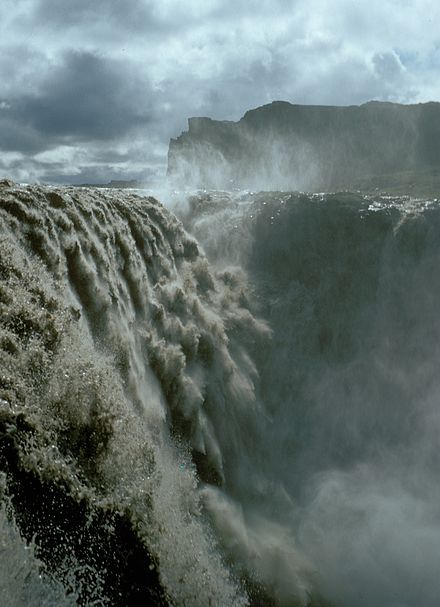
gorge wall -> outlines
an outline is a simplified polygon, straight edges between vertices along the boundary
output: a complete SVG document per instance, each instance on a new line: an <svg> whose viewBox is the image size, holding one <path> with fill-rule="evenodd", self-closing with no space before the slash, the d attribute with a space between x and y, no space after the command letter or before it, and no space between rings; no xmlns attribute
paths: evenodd
<svg viewBox="0 0 440 607"><path fill-rule="evenodd" d="M205 117L188 119L188 130L170 141L168 160L168 177L179 186L227 189L235 188L274 190L295 189L317 191L371 184L385 176L395 176L400 183L419 174L436 176L440 161L440 102L409 105L372 101L362 105L342 107L293 105L282 101L275 102L249 111L238 122L213 120Z"/></svg>

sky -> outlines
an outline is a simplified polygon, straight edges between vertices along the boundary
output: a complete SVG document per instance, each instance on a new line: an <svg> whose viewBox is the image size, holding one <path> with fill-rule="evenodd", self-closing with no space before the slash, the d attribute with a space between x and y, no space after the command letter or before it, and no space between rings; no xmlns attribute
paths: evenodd
<svg viewBox="0 0 440 607"><path fill-rule="evenodd" d="M168 141L187 128L188 116L209 116L216 119L238 120L247 110L279 99L302 104L350 105L363 103L372 99L410 103L440 100L440 3L433 0L157 0L0 0L0 177L7 176L18 181L60 183L105 183L112 179L138 179L149 182L161 181L166 172Z"/></svg>

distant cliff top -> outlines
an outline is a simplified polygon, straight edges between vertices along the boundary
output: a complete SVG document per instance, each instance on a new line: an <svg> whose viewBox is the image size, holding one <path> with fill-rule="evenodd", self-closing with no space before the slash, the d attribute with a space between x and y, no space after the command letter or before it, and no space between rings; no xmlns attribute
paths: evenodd
<svg viewBox="0 0 440 607"><path fill-rule="evenodd" d="M295 104L287 101L275 100L270 103L248 110L238 121L222 120L216 120L209 117L188 117L189 130L196 129L209 125L251 123L256 119L269 120L276 118L291 119L299 115L313 115L329 119L336 114L367 114L376 113L380 114L403 113L408 115L419 113L425 109L440 111L440 102L431 102L412 104L402 104L385 101L371 100L360 105L337 106L329 105L313 105Z"/></svg>
<svg viewBox="0 0 440 607"><path fill-rule="evenodd" d="M362 180L409 171L430 171L440 168L440 103L434 102L406 105L387 102L371 101L359 106L327 106L294 104L284 101L275 101L269 104L247 111L239 121L220 121L205 117L193 117L188 120L188 130L170 141L168 175L182 184L199 187L247 187L253 189L325 189L349 186Z"/></svg>

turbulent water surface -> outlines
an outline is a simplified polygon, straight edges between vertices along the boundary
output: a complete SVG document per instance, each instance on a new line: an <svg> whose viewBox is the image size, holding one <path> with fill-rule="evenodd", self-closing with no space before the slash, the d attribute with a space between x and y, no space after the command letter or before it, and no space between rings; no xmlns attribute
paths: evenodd
<svg viewBox="0 0 440 607"><path fill-rule="evenodd" d="M437 201L341 194L210 192L163 194L164 204L140 192L20 186L4 180L0 186L0 584L2 603L9 606L108 605L241 606L434 607L440 594L437 557L440 551L439 471L440 243L440 206Z"/></svg>

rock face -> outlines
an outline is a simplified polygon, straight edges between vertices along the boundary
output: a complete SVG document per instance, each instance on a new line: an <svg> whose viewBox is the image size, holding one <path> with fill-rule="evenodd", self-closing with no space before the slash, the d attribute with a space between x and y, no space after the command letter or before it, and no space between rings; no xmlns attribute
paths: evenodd
<svg viewBox="0 0 440 607"><path fill-rule="evenodd" d="M372 101L362 105L342 107L293 105L287 102L276 101L248 112L237 122L213 120L209 118L189 118L188 130L170 141L168 160L168 176L180 186L215 188L286 189L316 190L349 187L362 180L373 180L381 176L405 173L433 171L440 166L440 103L408 105Z"/></svg>

